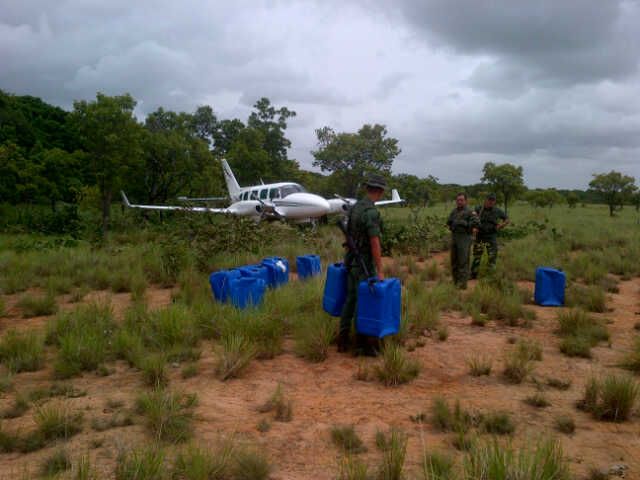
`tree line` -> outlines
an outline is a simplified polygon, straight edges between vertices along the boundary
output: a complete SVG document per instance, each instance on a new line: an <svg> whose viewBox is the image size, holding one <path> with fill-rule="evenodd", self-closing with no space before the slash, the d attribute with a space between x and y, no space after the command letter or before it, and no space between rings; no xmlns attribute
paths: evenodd
<svg viewBox="0 0 640 480"><path fill-rule="evenodd" d="M355 196L362 178L370 171L382 172L409 203L415 205L448 200L463 189L476 198L491 189L497 194L506 206L517 198L524 198L537 206L552 206L563 201L571 204L601 201L610 205L612 214L618 206L637 198L634 179L615 172L595 176L588 191L527 190L523 181L522 168L510 164L496 165L490 161L484 167L481 183L474 185L441 184L437 178L429 175L424 178L407 174L391 175L394 160L401 151L397 139L390 136L384 124L364 125L356 132L337 132L329 126L316 129L317 145L313 152L313 165L323 173L304 171L288 154L291 143L285 134L289 122L297 113L285 107L274 106L267 97L258 100L246 120L218 118L211 106L200 106L190 113L169 111L160 107L141 121L134 114L137 101L128 94L108 96L98 92L95 99L76 101L69 112L34 97L12 95L0 90L0 203L17 204L47 204L54 212L59 204L76 204L85 197L95 198L102 213L102 227L105 232L109 225L111 207L120 189L125 189L137 202L164 203L179 195L196 196L226 194L218 159L226 157L241 184L287 180L301 182L308 190L327 196L336 194Z"/></svg>

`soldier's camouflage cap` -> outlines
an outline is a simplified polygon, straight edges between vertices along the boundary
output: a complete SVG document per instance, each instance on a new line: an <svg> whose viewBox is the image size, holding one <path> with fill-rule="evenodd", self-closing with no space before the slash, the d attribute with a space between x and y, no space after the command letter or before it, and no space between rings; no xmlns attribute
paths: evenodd
<svg viewBox="0 0 640 480"><path fill-rule="evenodd" d="M497 198L495 193L489 193L486 198L488 199L486 200L496 200L496 198Z"/></svg>
<svg viewBox="0 0 640 480"><path fill-rule="evenodd" d="M386 189L386 180L382 175L378 174L370 174L365 180L364 185L370 187L377 188Z"/></svg>

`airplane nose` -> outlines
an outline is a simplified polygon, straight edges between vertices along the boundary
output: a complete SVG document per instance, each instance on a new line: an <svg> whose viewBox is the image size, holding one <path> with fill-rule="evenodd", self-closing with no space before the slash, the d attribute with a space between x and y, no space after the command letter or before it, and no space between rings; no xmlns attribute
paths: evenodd
<svg viewBox="0 0 640 480"><path fill-rule="evenodd" d="M312 199L311 205L315 211L315 215L321 216L326 215L331 211L331 207L328 201L324 198L320 196L316 195L312 195Z"/></svg>

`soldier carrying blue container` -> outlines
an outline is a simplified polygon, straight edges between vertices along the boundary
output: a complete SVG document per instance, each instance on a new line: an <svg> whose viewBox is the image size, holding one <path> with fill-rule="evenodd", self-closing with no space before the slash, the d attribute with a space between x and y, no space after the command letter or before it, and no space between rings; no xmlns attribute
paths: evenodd
<svg viewBox="0 0 640 480"><path fill-rule="evenodd" d="M338 341L338 351L343 352L348 350L350 342L350 334L356 311L359 283L373 277L383 280L382 265L381 236L383 229L381 216L375 205L383 196L386 185L384 177L378 174L370 174L364 183L366 190L366 196L358 201L350 210L345 232L349 243L353 243L346 253L344 263L348 270L347 295L341 317ZM358 334L358 348L365 354L375 354L372 350L367 348L366 339Z"/></svg>

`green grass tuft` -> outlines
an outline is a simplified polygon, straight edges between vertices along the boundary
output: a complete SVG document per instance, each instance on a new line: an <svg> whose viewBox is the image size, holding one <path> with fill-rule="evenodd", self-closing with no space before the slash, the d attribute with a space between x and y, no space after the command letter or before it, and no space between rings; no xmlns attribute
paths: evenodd
<svg viewBox="0 0 640 480"><path fill-rule="evenodd" d="M483 355L476 355L467 359L467 364L469 368L470 375L477 377L482 376L486 376L490 375L492 368L492 361L491 357Z"/></svg>
<svg viewBox="0 0 640 480"><path fill-rule="evenodd" d="M312 362L320 362L325 360L328 356L329 348L336 335L336 327L335 323L325 315L319 313L310 317L305 317L304 321L297 322L294 329L295 350L298 355Z"/></svg>
<svg viewBox="0 0 640 480"><path fill-rule="evenodd" d="M380 480L401 480L404 476L404 465L406 456L407 444L407 435L399 430L392 428L387 443L387 447L383 452L383 457L376 477Z"/></svg>
<svg viewBox="0 0 640 480"><path fill-rule="evenodd" d="M276 390L267 402L259 407L258 411L262 413L274 412L274 420L282 422L287 422L291 421L293 414L293 409L291 400L287 399L285 395L281 384L278 384Z"/></svg>
<svg viewBox="0 0 640 480"><path fill-rule="evenodd" d="M445 398L438 397L433 400L431 411L431 422L437 429L443 432L467 432L473 423L472 415L462 409L459 401L457 400L452 410Z"/></svg>
<svg viewBox="0 0 640 480"><path fill-rule="evenodd" d="M411 381L417 377L421 369L419 362L408 357L400 345L392 343L387 343L382 350L380 363L375 365L373 370L376 377L380 382L387 386L397 386Z"/></svg>
<svg viewBox="0 0 640 480"><path fill-rule="evenodd" d="M229 478L234 452L232 444L226 442L222 447L214 451L191 445L184 451L177 454L173 471L172 478L184 480L197 480L224 479Z"/></svg>
<svg viewBox="0 0 640 480"><path fill-rule="evenodd" d="M173 443L178 443L186 441L193 435L193 407L197 401L196 395L186 395L165 390L155 390L144 394L137 399L136 410L145 417L149 429L156 439Z"/></svg>
<svg viewBox="0 0 640 480"><path fill-rule="evenodd" d="M441 453L428 453L424 452L421 467L421 471L423 480L454 480L454 460L451 456Z"/></svg>
<svg viewBox="0 0 640 480"><path fill-rule="evenodd" d="M595 346L600 342L609 340L609 334L605 324L589 315L583 310L575 309L558 313L558 334L563 337L560 347L561 352L570 357L576 357L591 358L591 348Z"/></svg>
<svg viewBox="0 0 640 480"><path fill-rule="evenodd" d="M71 412L64 404L48 404L37 409L34 419L37 426L37 432L41 435L44 440L64 439L68 439L82 431L83 414L79 412Z"/></svg>
<svg viewBox="0 0 640 480"><path fill-rule="evenodd" d="M231 469L231 477L234 480L268 480L272 469L270 464L264 453L255 449L244 448L237 451Z"/></svg>
<svg viewBox="0 0 640 480"><path fill-rule="evenodd" d="M632 349L623 359L620 366L637 374L640 374L640 337L636 337L633 344Z"/></svg>
<svg viewBox="0 0 640 480"><path fill-rule="evenodd" d="M596 419L617 422L623 422L630 418L635 405L640 395L640 385L632 378L622 375L618 376L614 375L607 375L603 380L599 380L593 377L589 379L585 387L585 391L583 399L578 403L578 407L583 410L591 413Z"/></svg>
<svg viewBox="0 0 640 480"><path fill-rule="evenodd" d="M571 416L567 415L559 415L554 420L554 425L557 430L562 433L569 435L575 433L575 421Z"/></svg>
<svg viewBox="0 0 640 480"><path fill-rule="evenodd" d="M233 333L222 338L217 354L216 374L222 381L240 376L257 354L257 350L254 344L249 340L240 334Z"/></svg>
<svg viewBox="0 0 640 480"><path fill-rule="evenodd" d="M503 375L509 383L518 384L523 382L533 370L532 360L528 352L517 348L510 351L505 355Z"/></svg>
<svg viewBox="0 0 640 480"><path fill-rule="evenodd" d="M485 414L482 416L481 425L483 431L490 434L499 435L509 435L515 432L515 426L509 414L505 412L490 412L489 414Z"/></svg>
<svg viewBox="0 0 640 480"><path fill-rule="evenodd" d="M21 308L23 317L28 318L40 316L46 316L54 314L57 310L57 304L54 296L50 294L44 295L38 295L24 294L16 305Z"/></svg>
<svg viewBox="0 0 640 480"><path fill-rule="evenodd" d="M371 478L367 464L352 455L346 455L341 460L339 466L339 471L338 480L371 480Z"/></svg>
<svg viewBox="0 0 640 480"><path fill-rule="evenodd" d="M165 454L161 449L155 448L149 448L130 451L121 451L118 456L116 461L115 480L156 480L164 478L164 466Z"/></svg>
<svg viewBox="0 0 640 480"><path fill-rule="evenodd" d="M605 291L598 285L584 286L578 284L574 284L567 288L566 297L566 305L572 307L579 307L591 312L603 313L607 311L606 302L606 296Z"/></svg>
<svg viewBox="0 0 640 480"><path fill-rule="evenodd" d="M540 393L536 393L536 394L529 396L525 398L524 402L529 405L538 408L544 408L549 407L550 403L544 395Z"/></svg>
<svg viewBox="0 0 640 480"><path fill-rule="evenodd" d="M10 372L15 373L41 370L44 363L44 341L42 337L39 333L33 331L21 332L11 329L5 333L3 337L0 341L0 360L7 368Z"/></svg>
<svg viewBox="0 0 640 480"><path fill-rule="evenodd" d="M70 469L72 465L68 454L65 450L61 449L56 451L53 455L45 459L41 469L43 476L50 477L55 476L61 473Z"/></svg>
<svg viewBox="0 0 640 480"><path fill-rule="evenodd" d="M367 450L359 436L356 433L353 425L347 425L345 426L334 426L331 430L331 438L334 444L345 452L352 454L356 454L366 452Z"/></svg>

